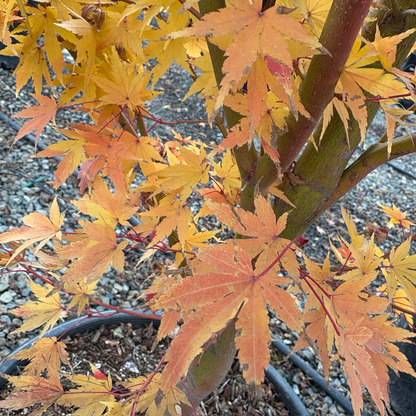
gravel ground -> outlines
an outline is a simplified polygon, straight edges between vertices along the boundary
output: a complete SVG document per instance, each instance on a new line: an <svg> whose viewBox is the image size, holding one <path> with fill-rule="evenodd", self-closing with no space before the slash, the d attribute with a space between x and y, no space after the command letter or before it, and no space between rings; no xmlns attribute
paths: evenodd
<svg viewBox="0 0 416 416"><path fill-rule="evenodd" d="M30 159L34 146L23 139L11 147L15 133L6 123L0 122L0 232L21 225L24 216L33 211L47 214L55 192L52 188L53 178L56 162L52 159ZM342 204L350 211L359 231L364 227L365 222L382 226L389 220L387 216L375 204L380 203L387 205L396 204L402 211L407 210L409 219L416 219L415 195L416 191L415 180L399 173L390 166L384 165L371 174L343 199ZM158 89L165 91L155 99L148 110L156 117L168 121L190 118L202 120L206 118L202 101L192 97L183 103L181 100L190 81L189 76L174 65L158 84ZM32 299L30 291L25 281L25 273L0 274L0 356L5 357L35 333L8 335L23 322L7 311ZM134 270L139 254L129 253L126 269L123 273L109 271L98 285L98 294L103 302L128 308L138 306L137 295L147 286L146 277L152 272L146 264ZM300 396L312 415L342 415L342 409L312 383L309 378L289 362L283 361L274 353L274 358L280 372ZM329 249L328 238L345 232L338 202L321 217L304 235L310 240L304 250L312 260L322 261ZM31 90L25 87L16 98L14 79L9 71L0 69L0 110L8 116L16 114L28 105L37 103L30 94ZM178 125L173 128L185 137L189 136L209 142L218 142L222 138L217 128L211 130L208 125ZM280 336L289 347L295 344L297 335L289 331L285 325L272 316L271 324L275 333ZM330 380L344 395L349 396L348 385L339 366L334 365L330 373ZM383 115L378 114L369 130L366 147L377 139L385 131ZM65 111L58 113L57 124L63 128L65 121L80 122L89 121L82 114ZM63 198L70 199L77 195L75 178L71 177L56 193ZM416 157L411 155L393 161L396 165L416 176ZM72 231L75 226L76 209L68 204L64 226L67 231ZM305 349L300 355L321 373L322 368L312 349ZM40 136L47 145L58 139L59 133L48 126ZM166 140L173 137L169 126L158 125L153 132ZM366 408L369 415L379 414L369 403ZM159 257L158 262L170 262L169 258ZM230 379L240 381L233 372ZM391 242L387 240L382 248L386 249ZM392 238L398 238L398 234L392 233ZM399 129L400 134L406 134L405 130ZM241 414L237 406L236 414ZM215 396L212 402L217 403Z"/></svg>

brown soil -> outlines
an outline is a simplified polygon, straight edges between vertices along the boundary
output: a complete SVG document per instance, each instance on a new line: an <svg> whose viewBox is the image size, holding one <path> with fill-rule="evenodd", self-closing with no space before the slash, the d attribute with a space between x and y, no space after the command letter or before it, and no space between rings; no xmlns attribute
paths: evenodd
<svg viewBox="0 0 416 416"><path fill-rule="evenodd" d="M119 326L113 325L109 327L103 326L97 330L61 339L66 343L73 372L79 374L91 374L90 362L100 369L104 374L111 373L114 389L121 387L119 383L138 376L151 373L164 354L170 340L160 343L152 352L152 347L157 331L154 327L150 326L144 328L134 329L128 324ZM263 396L255 398L243 378L237 358L224 381L201 405L198 413L205 416L216 415L249 415L285 416L289 415L284 404L279 398L271 385L263 384L262 388ZM47 416L71 416L75 410L52 405L42 415ZM7 416L16 416L29 415L30 411L36 407L6 412ZM0 393L0 398L6 398L13 387L9 384ZM63 367L62 371L67 372L71 371L69 367Z"/></svg>

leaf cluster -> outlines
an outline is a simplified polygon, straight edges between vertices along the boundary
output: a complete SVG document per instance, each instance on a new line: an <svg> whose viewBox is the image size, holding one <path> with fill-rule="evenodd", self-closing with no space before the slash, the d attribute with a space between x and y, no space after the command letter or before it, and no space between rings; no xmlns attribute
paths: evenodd
<svg viewBox="0 0 416 416"><path fill-rule="evenodd" d="M34 212L23 218L24 226L0 234L0 265L13 271L18 265L28 273L29 284L36 299L11 311L26 321L18 332L41 328L42 338L29 350L16 354L14 358L31 360L21 377L8 377L16 386L10 397L0 403L4 409L18 409L42 402L36 416L53 403L79 408L74 415L121 416L147 411L148 415L177 415L182 405L194 406L184 382L197 355L203 355L226 328L236 325L235 342L246 380L258 392L269 360L269 310L300 335L295 350L312 346L320 357L327 378L332 360L341 360L350 387L354 410L358 415L363 407L362 388L366 387L383 415L388 405L388 369L416 375L395 343L408 340L412 333L394 325L393 309L414 316L416 308L416 256L409 254L412 237L406 234L413 224L396 208L382 207L402 231L403 243L384 254L377 246L377 231L369 237L359 233L347 211L342 212L351 239L330 245L341 266L332 266L328 256L322 264L313 263L301 252L301 236L283 237L289 214L277 216L273 207L281 200L296 208L279 187L285 183L296 186L303 182L291 172L280 172L279 136L291 131L291 119L315 121L302 101L302 83L314 58L332 55L321 38L325 22L330 21L332 0L283 0L264 10L262 0L229 0L222 9L201 16L197 1L162 0L125 2L87 2L54 0L31 7L18 0L1 1L2 39L9 53L21 56L16 72L17 93L31 78L39 105L27 108L16 116L29 119L17 134L16 141L35 129L37 138L63 107L87 113L91 123L54 127L66 138L50 145L33 157L63 157L56 168L54 186L57 190L78 167L80 197L71 202L84 216L73 233L64 231L64 217L55 198L48 217ZM42 336L74 307L78 316L97 317L94 306L104 304L96 298L96 285L110 266L123 272L126 251L139 251L144 262L158 251L172 254L173 267L156 270L151 287L143 294L151 311L163 311L157 341L176 333L168 352L154 372L126 382L122 391L113 389L111 379L92 366L92 375L61 374L60 365L69 363L63 340ZM366 101L379 101L387 120L387 153L392 151L394 127L410 112L393 106L398 98L408 95L414 76L394 67L397 45L415 30L384 38L377 29L373 42L358 35L321 118L321 135L310 139L318 144L334 116L340 118L348 138L352 119L357 121L362 139L368 126ZM148 112L148 104L157 94L157 82L174 61L195 81L183 99L196 93L206 102L207 120L164 121ZM209 123L224 135L224 141L214 147L172 131L172 140L165 142L151 134L155 124ZM268 157L277 173L266 190L254 182L250 210L246 203L247 191L257 174L257 161L244 170L243 166L251 156ZM212 48L223 51L222 79L216 79ZM219 227L207 231L201 218L215 215ZM62 387L61 377L67 377L76 387L68 391ZM238 115L234 125L223 115L231 111ZM220 239L220 230L236 238ZM44 86L49 87L50 96L41 95ZM386 285L374 287L381 278Z"/></svg>

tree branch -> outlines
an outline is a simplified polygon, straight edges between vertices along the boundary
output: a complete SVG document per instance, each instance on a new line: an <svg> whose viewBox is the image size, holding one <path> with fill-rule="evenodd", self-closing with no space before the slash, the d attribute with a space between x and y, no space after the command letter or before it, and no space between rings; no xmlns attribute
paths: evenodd
<svg viewBox="0 0 416 416"><path fill-rule="evenodd" d="M317 148L312 142L308 143L297 161L294 171L296 176L305 181L305 185L298 185L292 188L283 184L279 188L298 208L294 209L279 200L275 200L275 211L278 216L289 209L288 225L283 233L285 238L289 238L294 235L302 234L330 205L328 201L337 185L352 155L360 142L360 135L357 121L351 117L351 126L349 130L349 142L347 141L343 124L338 115L334 114ZM370 21L365 23L362 35L369 40L373 40L377 25L383 37L394 36L414 27L416 23L416 17L408 15L403 19L396 19L390 9L390 0L381 0L378 4L384 8L376 10L374 9L369 12ZM416 39L416 34L412 34L402 41L397 48L395 67L400 67ZM366 101L368 126L380 107L378 103ZM407 9L415 0L400 0L400 8ZM318 125L314 132L314 137L321 137L321 127Z"/></svg>
<svg viewBox="0 0 416 416"><path fill-rule="evenodd" d="M241 176L242 184L241 205L244 209L254 211L254 188L249 185L247 181L250 177L254 165L255 167L258 159L254 146L249 147L247 144L233 150ZM224 75L222 69L225 59L223 51L213 44L207 38L207 42L216 80L218 87ZM209 12L216 11L222 8L226 7L225 0L199 0L199 6L202 17ZM224 113L229 130L241 120L242 116L227 107L224 107Z"/></svg>
<svg viewBox="0 0 416 416"><path fill-rule="evenodd" d="M289 132L277 140L277 147L282 159L282 170L285 171L294 161L311 134L326 107L333 97L335 88L363 22L371 5L371 0L334 0L320 37L321 44L328 50L331 55L315 55L311 61L310 67L300 88L301 101L310 115L310 119L300 116L298 122L292 115L288 121Z"/></svg>
<svg viewBox="0 0 416 416"><path fill-rule="evenodd" d="M312 59L307 73L300 87L300 93L301 101L312 118L299 115L298 121L292 114L287 120L288 132L276 139L277 149L281 157L281 171L286 171L295 160L312 133L328 104L332 100L335 88L345 64L371 4L372 0L334 0L325 23L320 39L321 44L329 51L330 55L315 55ZM277 178L277 173L270 158L266 155L259 160L257 179L260 183L260 188L267 188ZM267 176L264 172L270 172Z"/></svg>
<svg viewBox="0 0 416 416"><path fill-rule="evenodd" d="M371 146L353 163L344 171L338 184L327 204L330 206L354 187L371 172L381 165L391 160L407 154L416 153L416 134L411 135L407 135L393 140L391 156L388 159L387 146L388 146L387 142L380 142Z"/></svg>

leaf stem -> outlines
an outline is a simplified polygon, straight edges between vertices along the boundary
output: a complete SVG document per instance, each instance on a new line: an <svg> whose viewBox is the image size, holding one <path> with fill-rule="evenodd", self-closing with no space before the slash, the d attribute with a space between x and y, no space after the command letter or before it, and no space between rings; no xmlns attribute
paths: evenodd
<svg viewBox="0 0 416 416"><path fill-rule="evenodd" d="M279 262L284 255L294 242L302 236L296 236L282 251L277 257L267 268L263 270L263 272L256 276L255 276L257 279L262 277L266 274L275 266L277 262Z"/></svg>
<svg viewBox="0 0 416 416"><path fill-rule="evenodd" d="M349 260L352 255L352 252L350 251L343 265L342 264L342 268L338 271L337 275L341 275L343 272L345 268L346 267Z"/></svg>
<svg viewBox="0 0 416 416"><path fill-rule="evenodd" d="M319 288L328 299L331 299L332 297L333 296L329 294L315 279L303 270L302 269L298 269L302 277L306 282L305 278L307 278L311 279L312 283L313 281L318 288L319 286Z"/></svg>
<svg viewBox="0 0 416 416"><path fill-rule="evenodd" d="M197 416L197 412L193 401L192 398L191 394L183 380L180 381L187 393L191 405L193 410L194 416Z"/></svg>
<svg viewBox="0 0 416 416"><path fill-rule="evenodd" d="M317 293L310 283L307 279L303 279L312 291L320 303L324 310L327 316L331 322L338 336L340 336L340 333L338 328L335 322L329 312L320 296Z"/></svg>

